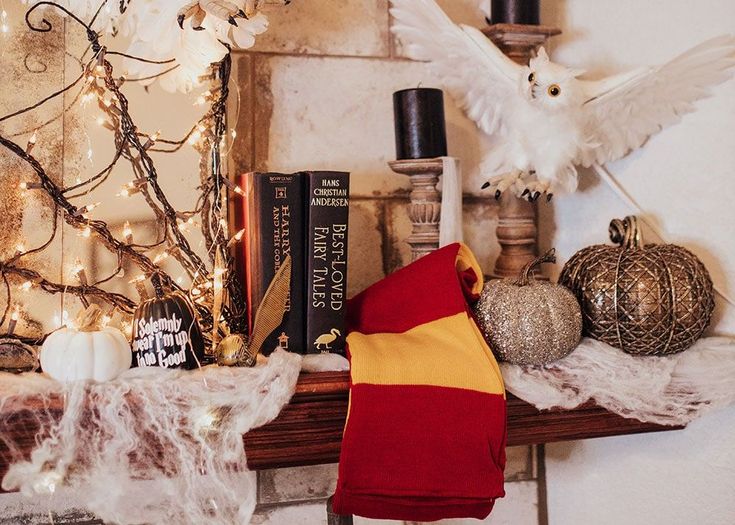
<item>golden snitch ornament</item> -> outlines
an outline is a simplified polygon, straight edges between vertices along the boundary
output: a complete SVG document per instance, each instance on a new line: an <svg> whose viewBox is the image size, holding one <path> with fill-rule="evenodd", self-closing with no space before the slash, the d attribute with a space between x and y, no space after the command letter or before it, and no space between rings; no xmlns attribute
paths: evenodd
<svg viewBox="0 0 735 525"><path fill-rule="evenodd" d="M285 312L289 294L292 268L291 257L288 255L278 270L266 291L256 313L252 335L248 340L245 336L230 333L226 326L224 327L225 337L215 345L215 354L218 364L222 366L244 366L251 367L256 364L257 357L266 339L281 323Z"/></svg>
<svg viewBox="0 0 735 525"><path fill-rule="evenodd" d="M566 356L575 348L581 339L582 321L580 307L574 295L561 285L534 279L531 275L534 269L543 263L556 261L554 249L531 261L524 267L516 280L500 279L488 281L485 285L479 300L475 306L475 314L479 325L489 345L501 360L520 365L539 365L551 362Z"/></svg>

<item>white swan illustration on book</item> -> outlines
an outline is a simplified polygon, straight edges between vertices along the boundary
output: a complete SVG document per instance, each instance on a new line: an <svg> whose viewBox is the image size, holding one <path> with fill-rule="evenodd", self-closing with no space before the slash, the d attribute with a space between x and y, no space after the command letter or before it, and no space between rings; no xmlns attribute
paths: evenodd
<svg viewBox="0 0 735 525"><path fill-rule="evenodd" d="M321 335L317 337L314 343L317 349L318 350L322 350L322 344L325 350L330 350L330 344L334 342L341 333L338 329L333 328L330 332Z"/></svg>

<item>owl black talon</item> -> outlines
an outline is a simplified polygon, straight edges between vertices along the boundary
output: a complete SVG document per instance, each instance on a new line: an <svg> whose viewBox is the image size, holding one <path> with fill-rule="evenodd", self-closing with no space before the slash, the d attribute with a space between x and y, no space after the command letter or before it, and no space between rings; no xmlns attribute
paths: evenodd
<svg viewBox="0 0 735 525"><path fill-rule="evenodd" d="M547 203L551 201L553 197L554 194L553 193L549 193L548 195L547 193L546 199Z"/></svg>
<svg viewBox="0 0 735 525"><path fill-rule="evenodd" d="M541 193L542 192L537 191L533 194L532 201L535 202L540 197Z"/></svg>
<svg viewBox="0 0 735 525"><path fill-rule="evenodd" d="M183 24L185 19L185 15L179 15L177 18L177 22L180 28L183 30Z"/></svg>
<svg viewBox="0 0 735 525"><path fill-rule="evenodd" d="M525 188L521 196L522 197L523 197L531 192L530 191L528 188Z"/></svg>
<svg viewBox="0 0 735 525"><path fill-rule="evenodd" d="M234 17L230 16L228 19L228 23L236 27L238 26L238 25Z"/></svg>
<svg viewBox="0 0 735 525"><path fill-rule="evenodd" d="M495 195L495 199L498 200L501 198L502 192L500 190L496 190Z"/></svg>
<svg viewBox="0 0 735 525"><path fill-rule="evenodd" d="M490 186L490 182L484 182L486 183L482 184L481 189L485 189Z"/></svg>

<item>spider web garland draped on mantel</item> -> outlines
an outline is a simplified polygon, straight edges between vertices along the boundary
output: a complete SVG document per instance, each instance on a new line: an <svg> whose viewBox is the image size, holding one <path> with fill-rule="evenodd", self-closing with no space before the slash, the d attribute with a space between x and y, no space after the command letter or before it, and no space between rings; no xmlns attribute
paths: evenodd
<svg viewBox="0 0 735 525"><path fill-rule="evenodd" d="M20 490L24 495L37 497L52 493L62 485L73 490L85 507L106 522L124 525L156 523L231 525L249 523L255 506L255 485L248 476L243 434L274 419L293 394L301 364L300 355L277 350L262 364L253 368L235 367L206 367L196 371L175 371L154 367L131 369L113 381L101 383L78 382L62 384L39 374L29 373L18 376L0 373L0 429L11 424L1 416L22 412L30 406L38 407L34 412L42 436L27 462L10 437L0 433L0 448L7 447L16 460L1 483L4 490ZM65 400L61 418L50 407L58 406L58 399Z"/></svg>
<svg viewBox="0 0 735 525"><path fill-rule="evenodd" d="M668 357L650 357L632 356L599 341L585 338L573 352L561 360L542 366L520 366L501 363L501 369L506 387L511 393L541 409L573 409L589 401L621 416L664 425L684 425L713 410L735 404L735 339L724 337L702 338L686 351Z"/></svg>

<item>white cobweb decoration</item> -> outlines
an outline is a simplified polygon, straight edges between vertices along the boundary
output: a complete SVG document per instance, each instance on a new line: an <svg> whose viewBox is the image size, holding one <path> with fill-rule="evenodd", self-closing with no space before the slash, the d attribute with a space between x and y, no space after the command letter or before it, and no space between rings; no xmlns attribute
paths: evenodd
<svg viewBox="0 0 735 525"><path fill-rule="evenodd" d="M685 352L665 357L642 357L632 356L599 341L585 338L573 352L561 360L542 366L520 366L501 363L501 369L506 387L511 393L541 409L572 409L590 400L610 411L625 417L666 425L683 425L709 411L735 403L735 339L724 337L710 337L701 339Z"/></svg>
<svg viewBox="0 0 735 525"><path fill-rule="evenodd" d="M77 493L85 507L105 521L122 525L150 523L203 524L225 525L249 523L256 503L255 483L247 471L243 434L274 419L293 394L300 369L301 356L278 349L264 362L253 368L206 367L195 371L177 371L153 367L132 369L113 381L103 383L79 382L64 385L39 374L2 375L0 382L0 415L27 413L29 405L43 430L29 461L21 460L10 435L5 437L1 429L7 428L8 421L0 420L0 449L8 447L19 461L12 465L2 481L4 490L19 490L28 497L51 492L63 485ZM61 396L65 402L63 416L56 420L50 410Z"/></svg>

